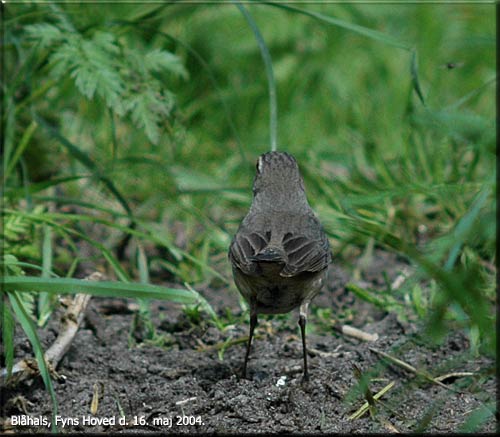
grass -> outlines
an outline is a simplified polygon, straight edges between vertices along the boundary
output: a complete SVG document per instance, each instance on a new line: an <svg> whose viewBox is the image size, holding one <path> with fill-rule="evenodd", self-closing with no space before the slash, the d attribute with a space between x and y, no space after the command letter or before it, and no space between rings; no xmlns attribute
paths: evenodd
<svg viewBox="0 0 500 437"><path fill-rule="evenodd" d="M24 327L39 359L43 354L29 320L45 326L57 304L56 294L86 291L97 296L121 293L130 297L175 299L206 287L218 288L233 281L225 255L231 238L250 203L254 163L259 154L276 147L294 154L300 163L311 204L324 223L338 264L351 265L363 254L369 262L377 246L406 257L415 269L398 290L363 289L351 282L347 287L359 297L397 314L424 322L430 335L437 341L457 324L469 333L473 352L495 355L496 200L494 99L492 93L496 81L494 5L438 4L359 5L351 4L284 5L267 2L263 4L185 5L180 4L102 5L97 15L90 4L15 4L5 7L3 53L3 89L2 236L4 289L2 319L5 363L11 366L14 319ZM103 266L114 283L89 285L73 279L82 262ZM221 330L231 317L219 317L200 293L197 305L186 310L194 317L210 317ZM177 291L153 286L162 275L181 285ZM470 429L488 415L489 409L472 414L464 429ZM148 320L148 302L141 300L141 314ZM90 256L81 254L83 242L92 248ZM440 25L440 18L447 16L447 26ZM43 379L50 390L49 374ZM318 323L328 329L329 321Z"/></svg>

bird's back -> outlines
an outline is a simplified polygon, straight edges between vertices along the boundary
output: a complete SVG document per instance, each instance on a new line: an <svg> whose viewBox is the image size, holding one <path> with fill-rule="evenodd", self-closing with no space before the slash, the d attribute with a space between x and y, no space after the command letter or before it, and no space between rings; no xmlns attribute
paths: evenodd
<svg viewBox="0 0 500 437"><path fill-rule="evenodd" d="M319 221L311 210L298 214L293 214L289 212L276 212L272 214L255 215L250 213L246 216L232 241L229 251L229 257L233 264L244 273L249 275L258 274L258 267L259 261L280 263L283 267L278 273L283 277L291 277L307 272L318 272L327 268L331 260L331 254L328 240ZM277 255L273 259L265 260L266 256L269 252L273 252Z"/></svg>

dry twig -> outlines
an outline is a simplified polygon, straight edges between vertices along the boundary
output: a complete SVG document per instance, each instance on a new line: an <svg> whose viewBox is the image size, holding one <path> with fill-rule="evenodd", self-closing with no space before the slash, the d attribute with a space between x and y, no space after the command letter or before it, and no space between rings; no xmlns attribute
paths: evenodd
<svg viewBox="0 0 500 437"><path fill-rule="evenodd" d="M363 341L376 341L379 337L377 333L374 334L368 333L352 326L348 325L342 325L341 330L342 334L352 337L356 338Z"/></svg>
<svg viewBox="0 0 500 437"><path fill-rule="evenodd" d="M357 411L350 416L349 415L349 420L353 420L361 417L368 411L370 406L368 402L365 402ZM379 399L386 393L395 385L395 381L392 381L373 396L374 401Z"/></svg>
<svg viewBox="0 0 500 437"><path fill-rule="evenodd" d="M369 350L380 356L384 358L388 361L402 368L407 371L423 378L448 390L458 393L460 392L448 386L443 383L439 379L435 378L424 372L417 369L409 364L390 355L382 351L373 348L369 348ZM445 377L441 379L446 379Z"/></svg>
<svg viewBox="0 0 500 437"><path fill-rule="evenodd" d="M83 294L76 294L70 302L66 311L61 318L61 326L58 337L45 353L45 359L51 372L56 378L60 378L55 369L69 348L84 318L86 308L91 298L91 295ZM39 372L37 362L32 358L26 358L14 364L10 384L15 385L21 381L38 376ZM87 280L94 281L98 281L102 279L102 273L95 272L85 278ZM2 369L2 378L7 375L6 369Z"/></svg>
<svg viewBox="0 0 500 437"><path fill-rule="evenodd" d="M455 372L447 374L437 377L433 378L437 381L442 382L447 379L454 378L465 377L469 376L473 376L476 374L473 372Z"/></svg>
<svg viewBox="0 0 500 437"><path fill-rule="evenodd" d="M307 347L307 351L310 356L316 356L327 357L331 357L336 358L342 353L338 351L342 345L338 345L335 349L334 351L324 351L314 348L311 347Z"/></svg>

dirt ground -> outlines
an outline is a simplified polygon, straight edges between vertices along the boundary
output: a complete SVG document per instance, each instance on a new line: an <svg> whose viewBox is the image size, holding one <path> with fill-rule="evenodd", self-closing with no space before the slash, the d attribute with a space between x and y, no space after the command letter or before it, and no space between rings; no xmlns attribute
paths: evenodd
<svg viewBox="0 0 500 437"><path fill-rule="evenodd" d="M312 329L307 333L311 381L302 383L302 350L297 324L298 314L282 317L261 317L250 356L248 380L239 378L244 356L248 321L229 326L222 332L206 321L196 324L190 323L180 306L166 302L153 302L152 307L154 324L165 342L163 346L152 346L136 335L135 345L130 346L129 337L136 302L124 299L93 299L89 314L57 370L65 379L54 383L59 406L59 432L168 433L308 433L427 432L438 433L457 432L479 406L496 402L495 361L486 357L470 358L467 336L459 332L451 333L441 345L431 347L414 324L400 322L394 314L387 314L345 292L344 285L350 280L350 273L332 265L328 285L315 300L313 307L332 308L334 316L347 311L355 316L349 323L379 338L367 343L334 330L315 329L315 314L309 317ZM11 388L3 387L3 422L6 432L48 432L48 427L13 425L13 417L28 413L32 418L51 417L51 402L42 382L40 378ZM405 264L389 253L378 253L375 264L367 269L360 280L363 286L379 287L385 283L383 272L393 281ZM364 404L365 398L358 389L355 367L370 374L369 387L374 394L393 381L394 385L382 398L372 416L368 413L353 421L350 416ZM222 314L228 309L237 316L241 314L237 292L228 288L203 292L208 301ZM446 378L438 385L392 364L388 365L372 349L383 351L435 377L460 372L474 372L472 376L456 375ZM39 332L44 346L50 345L57 335L58 318L54 316L48 328ZM18 331L16 338L16 360L32 353L28 340ZM478 431L495 433L497 425L496 417L491 414ZM100 393L96 415L90 413L93 395L96 390ZM231 339L240 341L221 350L216 347Z"/></svg>

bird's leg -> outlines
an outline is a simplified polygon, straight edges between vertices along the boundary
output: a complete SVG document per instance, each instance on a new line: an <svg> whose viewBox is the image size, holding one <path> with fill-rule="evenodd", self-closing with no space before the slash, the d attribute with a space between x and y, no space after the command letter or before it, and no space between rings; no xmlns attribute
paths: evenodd
<svg viewBox="0 0 500 437"><path fill-rule="evenodd" d="M309 379L308 369L307 362L306 336L306 331L305 331L307 316L307 311L309 302L304 302L300 307L299 324L301 332L302 341L303 349L304 371L303 376L303 381L308 381Z"/></svg>
<svg viewBox="0 0 500 437"><path fill-rule="evenodd" d="M246 352L243 369L242 376L242 377L246 379L247 361L248 361L251 345L253 335L255 327L256 327L258 319L257 318L257 314L252 312L250 316L250 328Z"/></svg>

